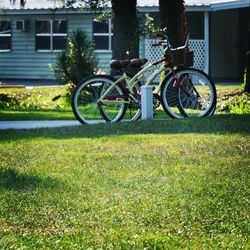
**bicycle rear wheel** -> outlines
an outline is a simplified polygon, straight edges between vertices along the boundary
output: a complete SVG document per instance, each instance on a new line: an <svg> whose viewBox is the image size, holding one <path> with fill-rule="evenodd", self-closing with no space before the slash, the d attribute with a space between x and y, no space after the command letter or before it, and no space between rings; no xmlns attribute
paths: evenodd
<svg viewBox="0 0 250 250"><path fill-rule="evenodd" d="M72 109L75 116L82 124L93 124L107 121L112 122L119 121L124 115L126 111L126 106L123 102L103 104L97 101L105 92L116 80L109 76L99 75L101 76L96 76L92 77L85 80L75 88L72 94ZM122 89L118 85L114 85L109 94L109 96L113 101L118 99L122 101L124 94Z"/></svg>
<svg viewBox="0 0 250 250"><path fill-rule="evenodd" d="M215 86L212 80L203 72L199 70L190 68L183 68L175 71L176 75L171 74L167 76L163 83L161 91L161 97L162 105L165 111L170 117L174 118L197 117L202 117L210 115L214 112L216 105L216 91Z"/></svg>

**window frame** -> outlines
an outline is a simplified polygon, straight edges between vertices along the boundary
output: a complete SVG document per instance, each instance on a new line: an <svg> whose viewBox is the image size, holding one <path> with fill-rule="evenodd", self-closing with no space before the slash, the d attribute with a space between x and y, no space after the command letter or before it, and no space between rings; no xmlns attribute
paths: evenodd
<svg viewBox="0 0 250 250"><path fill-rule="evenodd" d="M108 20L108 33L94 33L94 27L93 30L93 41L95 36L100 37L108 37L108 49L96 49L93 51L98 52L108 52L108 53L112 52L112 39L113 35L112 28L112 21L110 17ZM93 28L94 26L94 21L96 20L93 20Z"/></svg>
<svg viewBox="0 0 250 250"><path fill-rule="evenodd" d="M67 40L68 34L68 20L66 19L38 19L36 20L35 21L35 51L40 53L47 52L52 52L56 53L64 51L67 49L67 45L65 49L53 49L53 38L56 37L66 37ZM50 49L36 49L37 43L37 37L49 37L50 39ZM67 33L53 33L53 25L54 21L66 21L66 27ZM43 22L41 21L45 21L49 22L50 28L50 33L36 33L36 23L39 22Z"/></svg>
<svg viewBox="0 0 250 250"><path fill-rule="evenodd" d="M12 24L11 20L1 20L0 22L9 22L10 24L10 32L6 34L1 34L0 32L0 37L10 37L10 49L0 49L0 53L11 52L12 50Z"/></svg>

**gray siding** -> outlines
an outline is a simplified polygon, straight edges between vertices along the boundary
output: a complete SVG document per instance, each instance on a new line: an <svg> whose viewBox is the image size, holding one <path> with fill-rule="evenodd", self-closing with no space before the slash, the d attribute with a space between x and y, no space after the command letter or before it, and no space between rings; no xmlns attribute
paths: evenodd
<svg viewBox="0 0 250 250"><path fill-rule="evenodd" d="M95 52L97 59L98 57L99 63L99 69L104 72L109 73L110 71L109 65L112 58L112 53L110 52Z"/></svg>
<svg viewBox="0 0 250 250"><path fill-rule="evenodd" d="M24 16L20 15L6 16L0 15L0 20L11 20L12 26L12 51L8 52L0 52L0 78L5 79L54 79L54 76L50 66L56 62L56 52L37 52L35 49L35 21L41 19L64 19L68 20L68 33L69 33L78 28L83 29L92 38L92 25L93 15L89 14L77 14L51 15L46 14L42 15L36 15ZM112 56L112 52L94 52L99 61L99 69L106 72L110 72L109 66ZM30 27L28 32L17 31L15 26L16 20L22 20L26 19L30 20ZM140 57L144 57L144 38L140 38Z"/></svg>
<svg viewBox="0 0 250 250"><path fill-rule="evenodd" d="M81 28L87 32L92 37L92 18L90 14L80 15L75 15L63 15L57 16L53 15L32 15L27 18L26 16L11 16L13 17L0 16L0 20L11 20L12 24L12 52L0 52L0 78L25 79L53 79L54 77L49 65L55 63L57 52L37 52L35 49L35 20L44 19L64 19L68 20L68 34L72 31L77 28ZM25 19L30 19L30 27L29 32L24 32L16 30L15 23L16 20L22 20Z"/></svg>

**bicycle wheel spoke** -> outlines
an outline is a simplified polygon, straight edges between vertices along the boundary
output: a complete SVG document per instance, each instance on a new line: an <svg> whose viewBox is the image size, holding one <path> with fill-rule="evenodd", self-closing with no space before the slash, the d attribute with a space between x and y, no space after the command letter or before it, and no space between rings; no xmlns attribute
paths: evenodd
<svg viewBox="0 0 250 250"><path fill-rule="evenodd" d="M136 84L133 89L133 98L128 95L127 94L127 98L129 101L130 102L127 107L127 111L124 117L125 120L128 121L133 121L138 120L141 116L141 100L140 89L140 85L138 84Z"/></svg>
<svg viewBox="0 0 250 250"><path fill-rule="evenodd" d="M95 76L85 81L77 87L74 91L72 101L72 108L75 115L78 120L83 123L90 124L107 121L118 121L124 114L126 108L124 102L114 103L116 104L108 103L102 104L99 100L100 98L112 84L113 84L114 80L107 77L101 76ZM120 87L115 85L111 91L110 90L109 96L123 96L123 92Z"/></svg>
<svg viewBox="0 0 250 250"><path fill-rule="evenodd" d="M181 69L176 72L176 76L172 76L166 80L162 89L162 101L164 109L170 116L175 118L192 117L202 117L208 115L214 107L216 102L216 93L214 85L211 81L207 76L207 75L200 71L195 69Z"/></svg>

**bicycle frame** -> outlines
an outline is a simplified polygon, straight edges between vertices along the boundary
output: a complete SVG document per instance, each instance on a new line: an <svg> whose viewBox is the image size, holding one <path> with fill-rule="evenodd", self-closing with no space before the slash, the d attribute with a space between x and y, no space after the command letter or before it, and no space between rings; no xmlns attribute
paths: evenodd
<svg viewBox="0 0 250 250"><path fill-rule="evenodd" d="M170 63L167 59L166 57L163 58L150 64L138 72L135 76L130 79L124 71L123 75L120 78L111 85L97 101L97 102L105 104L108 104L129 103L129 101L120 100L109 100L105 99L113 87L121 82L125 80L126 84L127 87L131 95L132 93L133 95L133 89L138 82L143 81L144 85L148 85L152 83L156 77L160 75L164 70L173 70L173 68ZM148 79L145 77L145 73L148 72L156 66L164 61L166 63L162 64L160 68L155 70ZM154 93L159 94L161 88L162 82L160 82L160 83L154 91Z"/></svg>
<svg viewBox="0 0 250 250"><path fill-rule="evenodd" d="M147 60L143 59L133 59L124 61L120 60L113 60L110 65L114 73L119 72L114 79L109 75L96 75L85 80L75 88L72 97L72 108L75 116L82 124L92 124L98 121L116 122L124 119L133 121L138 120L141 116L141 95L140 91L142 85L153 87L153 104L154 114L163 109L171 118L200 117L210 116L214 113L216 105L216 89L212 79L206 74L198 69L192 68L193 64L193 53L186 49L187 41L184 46L176 48L171 48L167 41L162 40L156 44L152 44L152 46L166 46L161 57L156 61L148 65L144 65ZM154 87L152 85L163 75L160 80ZM135 75L132 71L136 71ZM141 68L142 64L145 67Z"/></svg>
<svg viewBox="0 0 250 250"><path fill-rule="evenodd" d="M107 104L110 103L114 104L117 103L129 103L129 101L109 100L105 99L105 98L109 93L112 88L119 83L125 80L126 84L127 87L131 95L133 94L133 89L138 82L143 81L144 85L148 85L152 83L156 77L160 75L164 70L172 72L175 76L175 72L174 67L171 62L167 59L166 53L171 47L169 43L168 39L166 40L162 40L161 42L161 46L167 46L164 50L164 57L150 64L138 72L131 80L124 71L123 75L120 78L111 85L97 101L99 103ZM148 79L145 77L145 73L148 72L160 63L163 63L160 68L155 70ZM174 82L175 86L180 88L188 95L189 95L187 91L181 86L179 78L177 76L175 84ZM162 83L162 80L160 83L154 91L154 93L159 95ZM189 37L189 35L188 35L184 46L178 47L180 49L186 48L188 43Z"/></svg>

